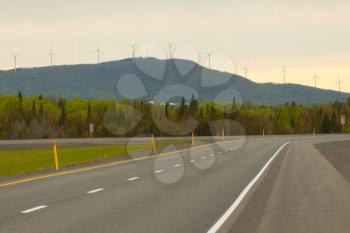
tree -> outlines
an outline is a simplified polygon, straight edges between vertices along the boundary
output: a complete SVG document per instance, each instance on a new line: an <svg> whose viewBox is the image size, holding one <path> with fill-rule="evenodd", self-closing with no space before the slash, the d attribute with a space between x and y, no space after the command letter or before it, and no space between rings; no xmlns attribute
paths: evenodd
<svg viewBox="0 0 350 233"><path fill-rule="evenodd" d="M186 113L186 108L185 99L186 98L182 97L180 105L178 111L178 117L179 119L183 119L184 118Z"/></svg>
<svg viewBox="0 0 350 233"><path fill-rule="evenodd" d="M165 104L164 112L166 117L169 118L169 104L167 101Z"/></svg>
<svg viewBox="0 0 350 233"><path fill-rule="evenodd" d="M327 114L325 114L323 119L322 126L322 132L325 133L330 133L331 131L331 123L329 118Z"/></svg>
<svg viewBox="0 0 350 233"><path fill-rule="evenodd" d="M60 102L60 104L59 104L61 108L60 111L60 113L59 124L63 133L64 133L64 129L66 118L66 108L65 110L66 101L63 99L61 99Z"/></svg>
<svg viewBox="0 0 350 233"><path fill-rule="evenodd" d="M33 118L37 117L36 116L36 104L35 100L33 100L32 105L32 110L31 110Z"/></svg>
<svg viewBox="0 0 350 233"><path fill-rule="evenodd" d="M199 105L197 100L195 98L193 94L192 95L189 106L189 114L194 117L196 117L198 113L198 109Z"/></svg>
<svg viewBox="0 0 350 233"><path fill-rule="evenodd" d="M21 91L19 91L18 94L18 104L19 102L18 107L18 119L23 119L24 115L23 106L23 97Z"/></svg>
<svg viewBox="0 0 350 233"><path fill-rule="evenodd" d="M334 109L332 114L331 121L331 132L334 133L340 133L341 131L341 127L342 129L340 122L340 118Z"/></svg>
<svg viewBox="0 0 350 233"><path fill-rule="evenodd" d="M90 123L91 123L92 119L92 112L91 105L92 104L88 103L87 118Z"/></svg>

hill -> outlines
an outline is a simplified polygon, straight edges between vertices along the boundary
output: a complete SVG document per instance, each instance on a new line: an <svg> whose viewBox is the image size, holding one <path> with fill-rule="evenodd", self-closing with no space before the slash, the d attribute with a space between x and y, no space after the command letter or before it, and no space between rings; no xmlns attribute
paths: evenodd
<svg viewBox="0 0 350 233"><path fill-rule="evenodd" d="M201 101L214 100L216 96L228 89L235 89L244 100L248 100L256 104L275 105L293 101L299 104L315 104L329 102L337 100L345 101L349 94L329 90L319 89L301 85L291 84L256 83L237 75L205 68L191 61L175 59L167 60L160 60L152 58L136 58L134 62L130 59L94 64L70 65L35 68L30 68L5 71L0 71L0 95L16 94L19 90L26 96L40 95L58 97L92 99L114 99L129 98L166 99L170 97L195 94ZM223 101L231 101L232 97L226 100L224 96Z"/></svg>

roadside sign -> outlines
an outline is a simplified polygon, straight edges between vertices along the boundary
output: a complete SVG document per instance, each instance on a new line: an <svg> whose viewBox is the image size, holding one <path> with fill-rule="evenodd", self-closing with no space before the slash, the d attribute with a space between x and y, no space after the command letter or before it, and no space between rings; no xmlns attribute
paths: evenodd
<svg viewBox="0 0 350 233"><path fill-rule="evenodd" d="M90 123L89 128L89 132L92 134L94 131L94 124L92 123Z"/></svg>
<svg viewBox="0 0 350 233"><path fill-rule="evenodd" d="M344 114L342 114L341 117L341 125L345 125L346 121L346 118Z"/></svg>

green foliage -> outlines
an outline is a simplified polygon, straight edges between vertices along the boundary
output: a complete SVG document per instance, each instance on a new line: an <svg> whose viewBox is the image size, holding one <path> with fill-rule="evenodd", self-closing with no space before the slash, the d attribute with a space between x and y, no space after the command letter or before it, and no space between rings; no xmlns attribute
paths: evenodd
<svg viewBox="0 0 350 233"><path fill-rule="evenodd" d="M318 133L331 133L350 132L350 98L346 103L336 102L328 104L313 106L301 106L294 103L277 106L256 106L249 102L237 104L234 98L231 103L224 104L209 102L199 103L193 96L188 104L183 97L180 104L175 106L168 103L162 104L158 103L152 104L145 100L132 101L128 100L117 101L109 100L101 100L63 99L45 98L41 96L35 97L25 97L19 92L17 96L0 96L0 139L63 138L89 137L89 122L94 123L95 127L94 137L114 137L113 130L107 127L105 119L108 112L113 119L112 126L119 132L125 132L124 136L132 136L146 134L154 134L158 136L170 136L157 127L157 123L167 118L169 122L184 122L191 117L198 122L198 126L195 130L197 135L216 135L223 127L227 128L226 132L230 134L230 129L237 121L243 127L248 135L261 134L263 130L268 134L309 134L314 130ZM347 116L345 126L340 125L340 117L343 113ZM219 123L223 119L228 119L231 123ZM139 121L134 126L131 121L136 119ZM133 126L131 131L129 126Z"/></svg>

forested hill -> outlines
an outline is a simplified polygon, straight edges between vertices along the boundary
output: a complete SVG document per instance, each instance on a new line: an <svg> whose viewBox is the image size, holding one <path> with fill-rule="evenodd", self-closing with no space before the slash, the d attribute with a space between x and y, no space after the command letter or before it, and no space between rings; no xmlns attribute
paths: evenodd
<svg viewBox="0 0 350 233"><path fill-rule="evenodd" d="M97 64L70 65L36 68L30 68L5 71L0 71L0 95L14 95L20 91L26 96L33 96L38 95L71 98L79 97L85 99L114 99L129 98L128 94L138 98L145 98L152 100L161 90L170 85L184 85L197 92L200 101L211 100L227 88L232 88L241 94L244 100L248 100L256 104L275 105L293 101L299 104L312 104L336 101L345 101L349 94L328 90L319 89L295 84L275 84L271 83L259 84L239 76L205 68L191 61L174 59L170 60L159 60L152 58L138 58L134 61L127 59ZM178 96L176 88L167 90L167 95ZM123 82L118 82L122 76Z"/></svg>

